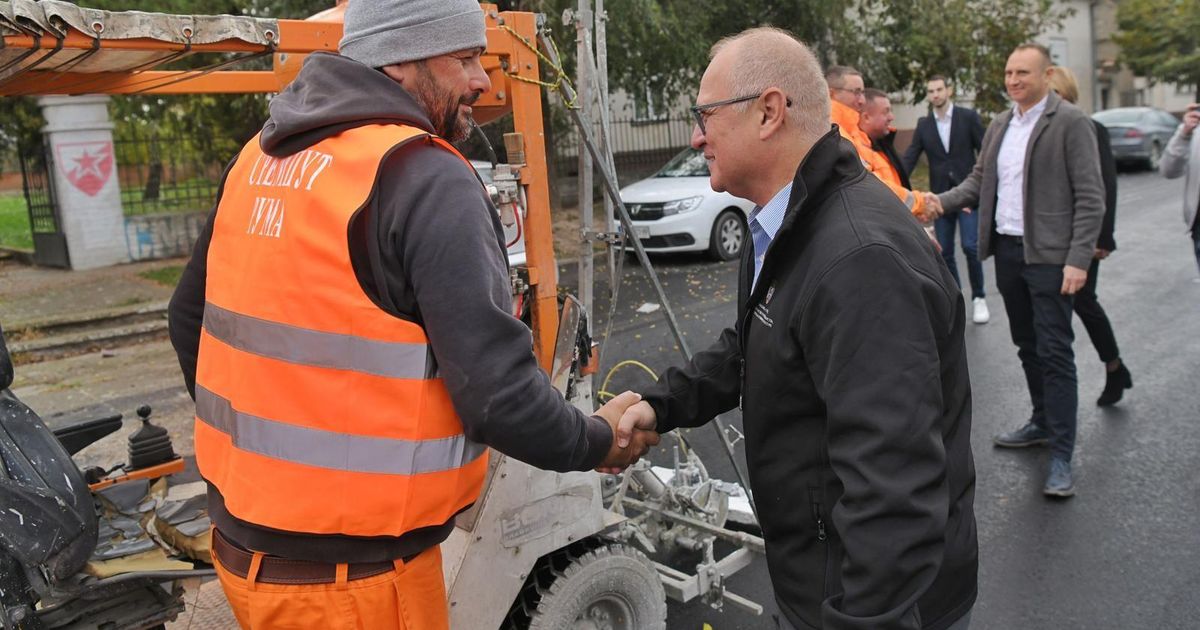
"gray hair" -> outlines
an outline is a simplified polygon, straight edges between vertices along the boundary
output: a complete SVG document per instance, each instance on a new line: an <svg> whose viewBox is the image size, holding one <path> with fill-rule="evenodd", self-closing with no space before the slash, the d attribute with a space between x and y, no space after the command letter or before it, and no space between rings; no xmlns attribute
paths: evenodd
<svg viewBox="0 0 1200 630"><path fill-rule="evenodd" d="M760 93L772 87L780 89L793 104L787 111L787 120L802 134L815 140L829 131L831 116L830 99L820 65L812 51L789 31L773 27L756 27L721 39L713 45L710 51L710 59L731 45L736 44L731 53L733 57L730 75L731 97L747 96ZM740 103L733 106L742 111L749 107L749 103Z"/></svg>

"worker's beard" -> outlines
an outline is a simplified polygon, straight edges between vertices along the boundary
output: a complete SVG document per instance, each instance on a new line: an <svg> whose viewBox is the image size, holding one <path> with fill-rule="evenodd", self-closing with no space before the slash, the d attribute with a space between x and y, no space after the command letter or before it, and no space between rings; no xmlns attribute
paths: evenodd
<svg viewBox="0 0 1200 630"><path fill-rule="evenodd" d="M470 134L473 121L470 115L460 111L460 105L472 105L481 97L481 92L473 92L462 97L439 85L436 78L423 63L419 63L417 79L414 89L415 96L428 115L436 133L451 142L457 142L466 138Z"/></svg>

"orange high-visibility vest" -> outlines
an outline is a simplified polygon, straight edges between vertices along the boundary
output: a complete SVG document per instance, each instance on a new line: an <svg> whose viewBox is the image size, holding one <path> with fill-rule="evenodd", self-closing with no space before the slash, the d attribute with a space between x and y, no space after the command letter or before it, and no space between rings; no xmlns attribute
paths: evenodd
<svg viewBox="0 0 1200 630"><path fill-rule="evenodd" d="M256 138L243 149L227 177L217 211L207 261L206 301L197 368L195 440L196 460L202 476L219 489L232 516L257 525L292 532L362 536L397 536L421 527L442 525L477 499L487 468L486 448L468 440L437 369L423 327L382 311L362 290L351 264L348 235L351 218L368 203L383 159L405 142L432 142L461 157L450 144L416 128L397 125L371 125L345 131L284 159L267 156Z"/></svg>
<svg viewBox="0 0 1200 630"><path fill-rule="evenodd" d="M891 164L883 154L873 149L870 138L858 126L860 116L857 111L833 99L831 103L832 122L838 125L841 135L853 144L865 168L889 187L914 215L920 216L924 210L924 198L903 187L897 174Z"/></svg>

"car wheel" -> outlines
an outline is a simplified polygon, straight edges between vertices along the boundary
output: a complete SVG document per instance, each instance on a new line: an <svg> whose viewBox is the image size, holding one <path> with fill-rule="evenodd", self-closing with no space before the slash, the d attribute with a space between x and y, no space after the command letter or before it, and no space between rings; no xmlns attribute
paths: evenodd
<svg viewBox="0 0 1200 630"><path fill-rule="evenodd" d="M1163 151L1162 147L1159 142L1156 141L1151 144L1149 157L1147 159L1145 164L1148 170L1153 171L1158 171Z"/></svg>
<svg viewBox="0 0 1200 630"><path fill-rule="evenodd" d="M710 241L709 251L710 255L718 260L725 261L737 259L741 254L748 237L748 230L745 222L739 210L734 209L727 209L719 214L713 225Z"/></svg>

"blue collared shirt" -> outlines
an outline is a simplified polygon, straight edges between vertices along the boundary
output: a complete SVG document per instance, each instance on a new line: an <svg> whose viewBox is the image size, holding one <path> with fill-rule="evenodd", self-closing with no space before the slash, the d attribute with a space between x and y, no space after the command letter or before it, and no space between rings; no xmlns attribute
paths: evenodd
<svg viewBox="0 0 1200 630"><path fill-rule="evenodd" d="M752 292L757 281L767 249L780 228L785 216L793 184L790 182L777 193L766 206L756 207L749 216L749 226L752 238L754 265Z"/></svg>

